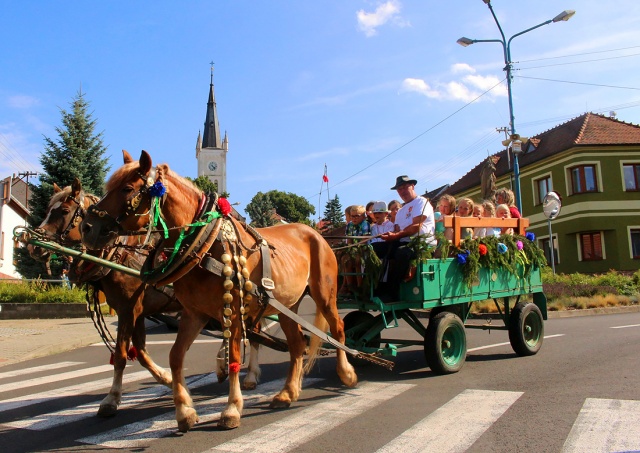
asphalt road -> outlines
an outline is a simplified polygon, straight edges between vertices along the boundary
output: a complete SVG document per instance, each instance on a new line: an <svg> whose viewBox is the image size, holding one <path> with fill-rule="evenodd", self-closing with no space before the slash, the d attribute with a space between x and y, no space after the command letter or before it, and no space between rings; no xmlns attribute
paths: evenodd
<svg viewBox="0 0 640 453"><path fill-rule="evenodd" d="M137 363L125 373L132 381L125 385L126 397L116 417L105 419L95 417L96 405L107 391L111 376L106 349L97 345L1 368L0 373L0 436L3 451L95 451L118 447L126 451L165 452L238 451L354 452L399 451L537 452L584 451L640 451L640 313L551 319L545 323L545 339L541 351L534 357L515 357L504 331L467 330L469 352L463 369L457 374L436 377L426 366L422 348L414 347L399 351L393 372L373 365L358 368L360 382L357 390L341 387L334 370L335 358L323 357L308 378L300 400L287 410L273 411L268 408L269 399L280 387L287 368L288 355L266 349L262 354L263 380L256 391L245 392L245 409L240 429L220 432L215 424L229 385L216 383L215 376L200 375L212 371L219 341L203 335L188 353L187 373L196 377L192 390L200 416L200 423L185 436L177 433L170 393L155 384ZM150 349L158 363L167 367L170 344L174 334L161 328L149 332ZM389 336L415 339L417 334L402 325Z"/></svg>

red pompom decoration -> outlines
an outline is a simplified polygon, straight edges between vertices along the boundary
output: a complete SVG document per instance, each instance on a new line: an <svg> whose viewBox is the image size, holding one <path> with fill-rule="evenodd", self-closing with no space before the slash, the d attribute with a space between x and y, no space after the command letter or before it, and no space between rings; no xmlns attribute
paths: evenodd
<svg viewBox="0 0 640 453"><path fill-rule="evenodd" d="M134 361L137 359L138 353L137 349L132 345L128 351L127 354L128 359L132 361Z"/></svg>
<svg viewBox="0 0 640 453"><path fill-rule="evenodd" d="M236 362L234 362L229 364L229 372L232 373L238 373L240 370L240 364Z"/></svg>
<svg viewBox="0 0 640 453"><path fill-rule="evenodd" d="M483 256L487 254L488 250L485 244L479 244L478 249L480 255Z"/></svg>
<svg viewBox="0 0 640 453"><path fill-rule="evenodd" d="M225 216L229 215L232 209L230 204L226 198L219 198L217 202L218 208L221 214Z"/></svg>

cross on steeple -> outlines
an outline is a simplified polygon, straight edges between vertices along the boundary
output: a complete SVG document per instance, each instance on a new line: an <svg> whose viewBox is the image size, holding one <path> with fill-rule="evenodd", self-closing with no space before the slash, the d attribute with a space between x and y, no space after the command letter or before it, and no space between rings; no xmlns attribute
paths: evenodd
<svg viewBox="0 0 640 453"><path fill-rule="evenodd" d="M211 68L211 82L209 83L213 84L213 80L214 66L214 62L212 61L210 62Z"/></svg>

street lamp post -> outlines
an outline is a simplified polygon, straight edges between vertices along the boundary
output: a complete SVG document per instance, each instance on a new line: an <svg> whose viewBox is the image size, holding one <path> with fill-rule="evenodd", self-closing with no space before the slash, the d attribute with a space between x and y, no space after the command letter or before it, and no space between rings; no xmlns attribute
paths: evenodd
<svg viewBox="0 0 640 453"><path fill-rule="evenodd" d="M569 20L576 12L572 10L566 10L554 17L537 25L515 34L507 40L501 26L493 9L490 0L482 0L488 7L500 32L502 39L494 39L480 40L463 37L457 40L457 43L465 47L478 42L496 42L501 44L503 48L507 85L508 100L510 119L510 135L508 143L516 143L520 146L520 137L516 132L513 107L512 88L512 72L513 66L510 49L511 41L516 37L551 23ZM523 148L513 147L514 159L514 192L516 204L520 212L522 213L520 182L519 155Z"/></svg>

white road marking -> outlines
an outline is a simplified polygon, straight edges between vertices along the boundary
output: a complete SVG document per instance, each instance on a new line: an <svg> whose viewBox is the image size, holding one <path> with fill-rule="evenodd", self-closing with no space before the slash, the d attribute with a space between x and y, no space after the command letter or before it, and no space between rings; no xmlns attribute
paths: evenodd
<svg viewBox="0 0 640 453"><path fill-rule="evenodd" d="M112 377L74 385L58 389L50 390L22 396L0 401L0 412L8 411L17 408L36 404L55 399L84 394L97 390L111 387L112 381ZM148 371L144 370L123 376L123 384L130 383L142 380L146 378L152 379Z"/></svg>
<svg viewBox="0 0 640 453"><path fill-rule="evenodd" d="M465 452L524 392L491 391L483 390L466 390L454 398L380 449L378 452L451 452Z"/></svg>
<svg viewBox="0 0 640 453"><path fill-rule="evenodd" d="M510 342L502 342L504 343L499 343L473 348L467 350L467 353L481 350L510 345ZM555 334L553 335L545 336L542 338L547 339L565 336L564 335L566 334Z"/></svg>
<svg viewBox="0 0 640 453"><path fill-rule="evenodd" d="M610 327L610 328L615 329L629 328L634 327L640 327L640 324L635 324L631 325L627 325L619 326Z"/></svg>
<svg viewBox="0 0 640 453"><path fill-rule="evenodd" d="M563 447L563 452L587 452L640 451L640 401L587 398L575 422Z"/></svg>
<svg viewBox="0 0 640 453"><path fill-rule="evenodd" d="M59 381L92 375L110 371L113 371L113 365L104 365L52 375L26 380L17 381L17 382L0 385L0 393L46 384L57 381Z"/></svg>
<svg viewBox="0 0 640 453"><path fill-rule="evenodd" d="M93 436L77 439L78 442L112 448L130 449L144 447L152 441L176 433L177 425L175 418L175 410L172 409L156 417L140 421ZM270 400L275 392L280 390L284 384L284 378L260 384L256 390L243 392L245 408L254 405ZM207 423L218 418L226 405L229 396L226 395L196 403L199 419L199 424ZM304 384L307 385L317 383L321 379L305 379Z"/></svg>
<svg viewBox="0 0 640 453"><path fill-rule="evenodd" d="M267 425L235 439L212 448L207 452L280 452L291 451L312 439L335 428L349 420L415 386L411 384L383 383L365 383L354 389L341 390L342 396L331 399L325 402L313 405L279 421ZM345 445L344 450L350 449Z"/></svg>
<svg viewBox="0 0 640 453"><path fill-rule="evenodd" d="M42 414L22 420L7 423L3 423L3 426L40 431L50 429L57 426L78 421L87 418L94 417L100 405L101 399L90 403L59 411ZM154 386L129 393L123 395L119 410L127 408L157 399L172 393L171 389L159 384ZM217 377L214 372L210 374L191 376L187 379L187 384L191 390L193 389L217 382Z"/></svg>
<svg viewBox="0 0 640 453"><path fill-rule="evenodd" d="M57 369L79 365L83 364L85 362L63 362L55 363L48 365L39 366L21 369L5 372L0 372L0 379L9 378L15 377L28 374L36 373L44 371L49 371Z"/></svg>

